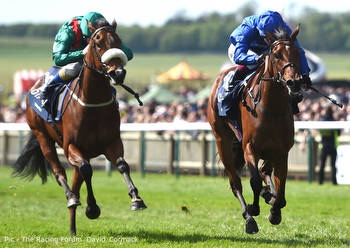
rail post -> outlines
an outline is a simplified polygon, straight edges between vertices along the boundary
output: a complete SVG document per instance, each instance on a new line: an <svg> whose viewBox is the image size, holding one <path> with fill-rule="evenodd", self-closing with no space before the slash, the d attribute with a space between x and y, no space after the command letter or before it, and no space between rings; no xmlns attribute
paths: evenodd
<svg viewBox="0 0 350 248"><path fill-rule="evenodd" d="M8 131L4 130L3 132L2 149L2 158L1 163L3 166L7 164L8 160L7 158L8 154Z"/></svg>
<svg viewBox="0 0 350 248"><path fill-rule="evenodd" d="M174 157L175 163L175 172L176 178L179 178L180 174L180 164L179 166L180 160L179 162L180 158L180 136L179 131L176 131L175 144L175 153Z"/></svg>
<svg viewBox="0 0 350 248"><path fill-rule="evenodd" d="M139 164L139 168L142 177L145 177L145 163L146 155L145 157L146 151L145 136L145 132L143 131L141 131L139 137Z"/></svg>
<svg viewBox="0 0 350 248"><path fill-rule="evenodd" d="M201 161L200 174L201 176L205 176L206 175L206 171L207 155L207 142L205 132L201 132L200 137L201 155Z"/></svg>
<svg viewBox="0 0 350 248"><path fill-rule="evenodd" d="M313 153L312 148L313 148L312 143L312 137L311 132L308 128L307 133L307 141L308 151L307 155L308 161L308 182L310 183L312 182L313 172L312 157Z"/></svg>
<svg viewBox="0 0 350 248"><path fill-rule="evenodd" d="M174 136L172 135L170 135L169 142L169 154L168 167L168 171L167 169L168 174L174 174L174 168L175 152L175 143Z"/></svg>
<svg viewBox="0 0 350 248"><path fill-rule="evenodd" d="M211 171L211 175L212 177L216 177L216 168L215 164L216 160L215 157L216 159L216 144L214 135L212 134L211 148L212 152L212 159L211 163L212 163Z"/></svg>

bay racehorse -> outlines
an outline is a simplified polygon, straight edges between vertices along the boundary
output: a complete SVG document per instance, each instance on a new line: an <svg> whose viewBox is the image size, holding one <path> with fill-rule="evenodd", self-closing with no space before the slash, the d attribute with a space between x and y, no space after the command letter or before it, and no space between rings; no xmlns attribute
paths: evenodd
<svg viewBox="0 0 350 248"><path fill-rule="evenodd" d="M233 194L238 198L242 208L242 215L246 222L246 233L251 234L258 232L258 227L253 217L260 214L259 199L260 194L268 204L272 205L269 217L270 222L276 225L281 222L281 208L286 206L285 193L285 186L287 175L287 165L288 153L294 143L294 124L290 101L290 92L295 93L294 89L300 88L301 80L299 61L299 51L295 43L296 37L299 31L299 26L294 30L290 35L284 30L277 30L273 34L266 32L266 41L269 47L269 51L265 56L264 62L258 66L257 70L249 80L242 92L239 103L239 120L241 132L234 128L232 121L227 118L218 115L217 98L217 90L222 80L233 68L228 69L220 74L213 85L207 111L209 121L215 137L219 155L227 173ZM250 173L250 182L254 195L253 205L247 205L243 196L240 175L241 171L246 163ZM270 180L273 171L274 183ZM258 166L259 160L263 160L262 165ZM261 185L264 179L266 186Z"/></svg>
<svg viewBox="0 0 350 248"><path fill-rule="evenodd" d="M120 48L122 42L116 32L116 21L110 25L95 27L89 24L92 35L89 42L89 49L84 58L84 65L80 76L74 80L69 89L70 94L64 101L65 111L61 120L53 124L43 121L28 103L28 96L26 114L27 122L32 132L28 142L17 161L14 170L15 175L32 177L38 172L44 183L51 168L59 185L63 187L68 203L68 207L70 214L70 231L71 235L76 235L76 207L80 205L79 194L81 186L84 180L87 188L87 199L86 216L91 219L99 218L100 209L96 203L92 188L91 180L93 172L89 160L102 154L113 164L124 177L131 200L131 210L137 210L146 208L130 176L130 169L123 157L124 153L123 145L120 135L120 116L117 102L112 92L110 82L122 84L126 73L124 66L127 62L127 57ZM68 185L65 170L59 161L55 146L56 142L63 149L69 163L74 169L71 189ZM33 86L32 90L40 87L43 83L41 79Z"/></svg>

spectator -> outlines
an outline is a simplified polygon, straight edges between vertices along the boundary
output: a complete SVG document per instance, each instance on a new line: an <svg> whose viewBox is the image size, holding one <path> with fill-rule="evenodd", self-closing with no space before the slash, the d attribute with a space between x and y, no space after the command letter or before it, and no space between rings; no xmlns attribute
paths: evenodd
<svg viewBox="0 0 350 248"><path fill-rule="evenodd" d="M340 133L340 130L327 129L325 130L320 130L322 147L321 153L321 157L319 175L319 184L323 184L324 178L324 171L326 159L329 156L331 160L330 162L331 168L331 175L332 183L337 186L336 173L336 169L335 165L337 154L337 138ZM333 115L333 111L332 106L330 106L326 109L325 114L322 118L322 120L327 121L334 121Z"/></svg>

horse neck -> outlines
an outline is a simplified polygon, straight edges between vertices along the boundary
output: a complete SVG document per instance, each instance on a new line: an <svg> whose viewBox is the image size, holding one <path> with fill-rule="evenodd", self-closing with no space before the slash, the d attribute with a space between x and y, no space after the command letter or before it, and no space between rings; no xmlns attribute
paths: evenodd
<svg viewBox="0 0 350 248"><path fill-rule="evenodd" d="M261 104L265 107L263 108L272 112L281 113L285 113L289 108L289 95L286 86L279 82L274 82L261 80L260 84L261 90ZM270 65L265 68L261 68L258 73L263 78L278 78L277 72L273 70L271 63L269 63Z"/></svg>
<svg viewBox="0 0 350 248"><path fill-rule="evenodd" d="M80 87L81 85L80 98L84 101L90 103L98 103L105 102L111 99L111 96L112 92L110 87L111 87L108 79L104 75L97 72L86 67L85 66L83 74L83 78ZM86 64L91 65L91 61L90 63L88 59Z"/></svg>

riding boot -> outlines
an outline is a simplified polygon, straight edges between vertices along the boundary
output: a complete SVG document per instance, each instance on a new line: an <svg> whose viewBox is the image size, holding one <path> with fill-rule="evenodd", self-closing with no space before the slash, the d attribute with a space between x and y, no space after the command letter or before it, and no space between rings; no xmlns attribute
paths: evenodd
<svg viewBox="0 0 350 248"><path fill-rule="evenodd" d="M245 77L249 75L249 73L255 70L250 69L248 66L243 65L239 65L230 83L229 89L233 89L235 85L245 79Z"/></svg>
<svg viewBox="0 0 350 248"><path fill-rule="evenodd" d="M58 72L53 78L53 79L43 86L41 91L40 92L40 98L44 100L45 99L45 101L43 103L42 107L46 108L49 105L48 101L49 102L47 98L48 98L49 85L51 84L60 83L64 83L65 81L60 76Z"/></svg>

